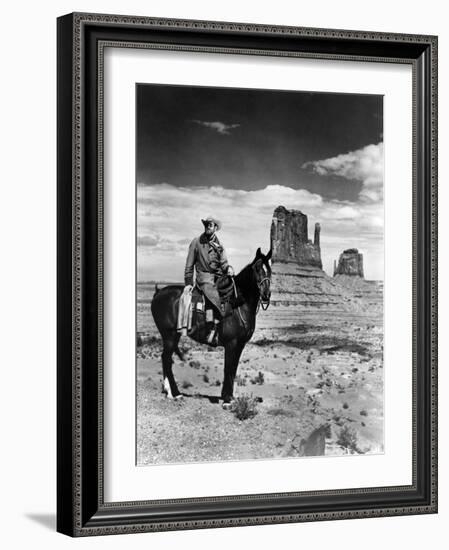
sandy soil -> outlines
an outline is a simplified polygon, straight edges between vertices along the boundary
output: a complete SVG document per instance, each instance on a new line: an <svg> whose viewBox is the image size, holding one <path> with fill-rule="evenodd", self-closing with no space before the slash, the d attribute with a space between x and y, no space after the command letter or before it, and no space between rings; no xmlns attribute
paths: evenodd
<svg viewBox="0 0 449 550"><path fill-rule="evenodd" d="M168 400L162 392L161 343L146 307L139 313L147 328L150 342L138 348L137 375L137 461L138 465L300 456L305 453L303 444L315 429L326 426L325 455L383 452L383 406L382 317L377 313L368 314L308 312L286 307L273 307L259 314L256 332L242 354L235 391L236 396L251 396L257 399L255 416L241 421L230 411L224 411L219 400L223 371L223 350L202 346L187 338L182 338L180 346L185 353L184 362L175 357L174 375L185 398L178 401Z"/></svg>

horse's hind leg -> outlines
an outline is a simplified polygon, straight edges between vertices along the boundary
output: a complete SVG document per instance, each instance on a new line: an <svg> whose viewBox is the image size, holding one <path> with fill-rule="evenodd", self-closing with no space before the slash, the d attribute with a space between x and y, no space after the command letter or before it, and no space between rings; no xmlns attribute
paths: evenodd
<svg viewBox="0 0 449 550"><path fill-rule="evenodd" d="M173 361L172 356L174 351L178 352L178 344L180 336L177 332L171 332L163 335L163 350L162 354L163 376L163 383L164 389L167 394L167 397L172 398L179 398L182 394L180 393L175 380L172 369Z"/></svg>
<svg viewBox="0 0 449 550"><path fill-rule="evenodd" d="M184 356L180 349L178 345L180 336L178 333L178 339L176 345L174 349L174 351L177 355L181 361L184 361Z"/></svg>

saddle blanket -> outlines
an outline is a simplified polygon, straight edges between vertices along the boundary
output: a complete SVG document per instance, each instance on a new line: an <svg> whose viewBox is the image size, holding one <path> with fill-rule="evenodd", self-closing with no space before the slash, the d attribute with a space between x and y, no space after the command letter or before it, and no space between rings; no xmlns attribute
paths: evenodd
<svg viewBox="0 0 449 550"><path fill-rule="evenodd" d="M214 319L206 319L207 312L212 316L212 311L206 312L204 295L200 292L198 288L194 287L192 290L184 289L179 301L178 318L177 330L184 336L191 332L194 327L198 325L204 325L206 322Z"/></svg>

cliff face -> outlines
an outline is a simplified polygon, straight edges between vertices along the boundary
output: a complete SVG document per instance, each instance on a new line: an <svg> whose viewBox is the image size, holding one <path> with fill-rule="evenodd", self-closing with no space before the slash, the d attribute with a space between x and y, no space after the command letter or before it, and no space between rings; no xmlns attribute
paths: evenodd
<svg viewBox="0 0 449 550"><path fill-rule="evenodd" d="M355 249L348 249L341 254L339 262L334 271L334 278L328 276L322 269L320 242L320 224L316 223L313 244L308 238L308 220L306 215L297 210L288 210L281 205L274 210L271 228L272 268L272 306L283 308L288 307L290 313L313 309L314 310L349 312L370 310L377 311L382 307L382 289L375 284L365 281L363 277L363 256Z"/></svg>
<svg viewBox="0 0 449 550"><path fill-rule="evenodd" d="M315 228L314 243L308 239L308 220L306 215L297 210L287 210L284 206L279 206L274 210L271 228L271 239L272 257L273 263L291 263L298 267L315 268L321 270L322 266L320 244L320 225L316 223Z"/></svg>
<svg viewBox="0 0 449 550"><path fill-rule="evenodd" d="M348 249L343 251L339 258L338 265L334 265L334 277L338 275L342 275L357 276L364 278L363 264L363 255L357 251L359 250L354 248L352 249Z"/></svg>
<svg viewBox="0 0 449 550"><path fill-rule="evenodd" d="M298 210L287 210L284 206L279 206L274 210L271 229L272 267L272 302L279 305L292 305L301 304L305 306L315 301L321 303L328 300L322 294L321 290L308 292L309 286L317 284L320 288L324 282L325 274L322 267L320 244L320 225L316 224L313 244L308 238L308 221L307 216Z"/></svg>

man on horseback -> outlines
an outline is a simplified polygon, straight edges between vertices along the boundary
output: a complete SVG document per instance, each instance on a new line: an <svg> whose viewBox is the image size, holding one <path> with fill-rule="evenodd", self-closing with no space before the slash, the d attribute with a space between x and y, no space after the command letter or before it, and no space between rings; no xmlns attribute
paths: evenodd
<svg viewBox="0 0 449 550"><path fill-rule="evenodd" d="M192 241L186 263L185 278L186 286L178 285L168 285L155 291L151 304L152 315L163 341L162 359L164 386L167 396L176 398L182 395L176 383L173 371L173 352L183 359L178 344L181 336L179 318L180 307L184 294L192 293L192 287L196 271L196 283L209 294L209 303L213 302L219 316L223 317L220 301L215 284L216 275L224 272L227 276L218 280L217 285L222 295L229 297L223 279L233 278L230 289L236 301L229 299L225 320L219 324L212 323L212 331L216 336L219 331L219 338L211 340L206 335L210 325L204 318L204 310L202 300L195 301L195 314L200 320L187 335L199 343L212 345L219 344L224 347L224 376L221 394L224 408L228 408L232 401L237 368L243 349L254 333L259 306L264 310L268 307L270 300L271 267L269 263L272 254L270 250L265 256L258 247L255 258L234 277L224 251L215 234L222 225L215 218L208 218L203 221L205 229L203 234ZM188 320L193 319L190 315L193 310L186 306ZM229 306L233 307L229 314Z"/></svg>
<svg viewBox="0 0 449 550"><path fill-rule="evenodd" d="M200 236L193 239L189 247L185 268L184 276L186 289L191 290L194 283L194 272L196 276L195 280L196 284L213 305L219 319L223 318L223 313L220 299L216 284L217 279L224 275L234 276L234 269L229 265L226 253L222 245L217 237L216 232L221 229L221 222L212 216L210 216L201 220L204 226L204 231ZM215 334L215 327L213 331Z"/></svg>

